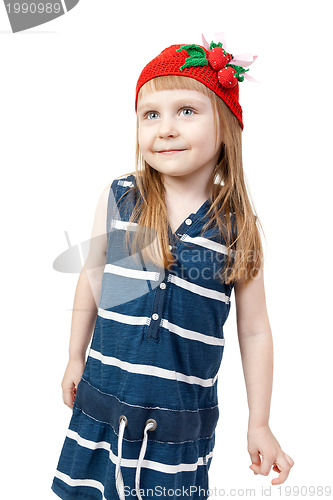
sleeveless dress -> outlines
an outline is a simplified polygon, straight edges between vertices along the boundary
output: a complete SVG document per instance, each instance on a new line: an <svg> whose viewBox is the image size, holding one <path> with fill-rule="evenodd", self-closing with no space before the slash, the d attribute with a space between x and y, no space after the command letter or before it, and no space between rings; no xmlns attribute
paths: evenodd
<svg viewBox="0 0 333 500"><path fill-rule="evenodd" d="M219 416L217 392L218 375L225 344L223 326L229 314L232 286L221 283L217 274L227 255L225 243L217 228L210 227L201 237L200 231L208 219L206 214L212 200L206 200L196 213L191 213L175 231L181 240L177 240L169 225L169 244L177 263L169 269L160 269L151 263L135 260L124 252L123 239L128 226L134 232L137 225L127 223L137 198L135 174L112 181L108 199L106 264L104 269L97 317L83 375L78 385L71 418L51 488L55 494L66 500L77 499L105 500L180 498L206 500L209 496L208 473L215 443L215 429Z"/></svg>

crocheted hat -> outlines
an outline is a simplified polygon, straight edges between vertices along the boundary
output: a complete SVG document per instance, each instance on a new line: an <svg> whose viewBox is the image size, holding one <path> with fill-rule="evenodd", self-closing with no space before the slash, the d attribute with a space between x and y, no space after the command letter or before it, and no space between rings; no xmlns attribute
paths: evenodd
<svg viewBox="0 0 333 500"><path fill-rule="evenodd" d="M137 111L137 99L140 88L148 81L158 76L171 75L176 75L189 77L197 80L209 88L224 101L238 120L243 130L242 108L239 103L239 82L243 81L245 77L253 81L255 79L241 74L250 71L237 64L242 63L244 67L252 63L256 57L249 54L244 54L235 57L224 49L225 44L220 41L217 43L213 42L209 45L202 34L204 46L193 44L180 44L172 45L165 49L145 66L140 75L136 86L135 109ZM223 33L217 33L215 37L224 41Z"/></svg>

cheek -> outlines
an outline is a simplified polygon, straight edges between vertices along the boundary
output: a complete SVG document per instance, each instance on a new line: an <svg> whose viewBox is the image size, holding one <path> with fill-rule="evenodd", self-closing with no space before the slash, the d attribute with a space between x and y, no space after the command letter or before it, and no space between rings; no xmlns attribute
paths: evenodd
<svg viewBox="0 0 333 500"><path fill-rule="evenodd" d="M202 148L207 149L214 148L215 138L215 134L216 134L214 122L209 119L205 120L202 120L199 126L196 124L189 132L189 137L193 144L196 144Z"/></svg>
<svg viewBox="0 0 333 500"><path fill-rule="evenodd" d="M148 144L147 141L147 135L144 130L139 130L138 135L138 140L139 146L141 150L142 151L146 150Z"/></svg>
<svg viewBox="0 0 333 500"><path fill-rule="evenodd" d="M140 129L139 127L138 135L139 141L140 141L145 144L151 145L154 140L154 132L152 128L153 127L145 126L147 127L144 126Z"/></svg>
<svg viewBox="0 0 333 500"><path fill-rule="evenodd" d="M190 140L192 144L193 147L197 148L199 153L206 154L207 152L211 152L214 148L215 144L215 137L214 135L215 131L206 129L203 128L201 133L196 133L191 135L191 139Z"/></svg>

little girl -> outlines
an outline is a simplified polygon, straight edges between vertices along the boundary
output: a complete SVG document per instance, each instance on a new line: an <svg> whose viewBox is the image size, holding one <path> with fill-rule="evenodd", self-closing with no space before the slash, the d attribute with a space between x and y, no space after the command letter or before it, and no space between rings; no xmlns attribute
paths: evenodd
<svg viewBox="0 0 333 500"><path fill-rule="evenodd" d="M272 467L279 475L271 484L280 484L285 481L294 462L281 448L269 427L273 358L272 337L266 308L263 275L263 253L256 217L250 204L244 180L241 144L243 125L238 86L247 72L242 65L252 64L227 53L222 42L208 44L203 37L203 46L192 44L173 45L165 49L142 70L136 86L137 140L136 171L116 179L105 190L97 208L88 257L80 275L75 295L68 363L62 382L64 404L74 408L51 489L62 499L84 498L113 500L129 498L208 499L208 473L215 443L215 430L219 415L217 392L218 375L224 348L223 327L230 310L232 289L235 294L238 335L249 404L248 447L254 473L268 475ZM84 357L93 331L92 341L86 362Z"/></svg>

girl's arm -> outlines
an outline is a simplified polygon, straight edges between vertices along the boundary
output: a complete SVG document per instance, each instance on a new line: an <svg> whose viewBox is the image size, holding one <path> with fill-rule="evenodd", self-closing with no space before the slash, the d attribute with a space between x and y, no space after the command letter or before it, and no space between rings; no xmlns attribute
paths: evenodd
<svg viewBox="0 0 333 500"><path fill-rule="evenodd" d="M263 271L260 270L259 275L246 286L241 282L237 282L234 289L235 293L238 338L242 360L243 369L246 387L249 410L249 426L257 426L268 425L272 390L273 374L273 343L271 330L266 305L263 276Z"/></svg>
<svg viewBox="0 0 333 500"><path fill-rule="evenodd" d="M263 274L263 268L261 268L256 278L246 286L239 280L235 286L235 297L238 337L241 355L249 408L248 431L248 450L253 464L249 467L256 473L268 475L272 466L274 471L279 472L279 477L272 480L272 484L280 484L285 481L294 462L287 454L283 452L278 442L269 429L269 419L273 377L273 340L266 305ZM261 464L260 454L264 458Z"/></svg>
<svg viewBox="0 0 333 500"><path fill-rule="evenodd" d="M62 382L63 401L67 405L72 408L76 393L76 388L80 380L84 370L86 353L87 348L90 342L96 319L100 297L102 279L106 260L106 249L107 245L106 222L108 197L110 186L107 186L104 190L97 205L88 256L80 274L76 288L73 307L69 348L69 359Z"/></svg>
<svg viewBox="0 0 333 500"><path fill-rule="evenodd" d="M87 270L84 265L79 277L75 293L72 316L71 329L71 333L69 345L69 359L78 360L85 360L86 351L89 344L96 319L97 311L97 307L96 302L97 296L100 292L103 271L102 268L99 274L97 271Z"/></svg>

